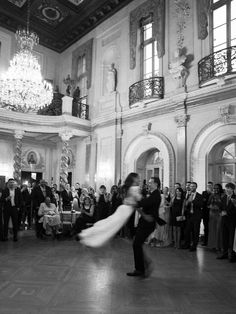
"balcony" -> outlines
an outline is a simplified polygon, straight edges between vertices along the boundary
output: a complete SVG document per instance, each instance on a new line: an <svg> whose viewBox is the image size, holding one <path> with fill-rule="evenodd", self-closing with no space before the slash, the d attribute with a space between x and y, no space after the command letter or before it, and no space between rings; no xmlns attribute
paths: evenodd
<svg viewBox="0 0 236 314"><path fill-rule="evenodd" d="M207 56L199 61L198 66L199 88L204 86L209 85L218 81L220 77L229 78L236 75L236 45L225 49L222 49Z"/></svg>
<svg viewBox="0 0 236 314"><path fill-rule="evenodd" d="M150 77L152 78L145 79L141 81L139 81L135 83L129 87L129 104L130 108L134 107L135 105L136 104L140 102L145 102L144 103L149 101L152 99L163 99L164 97L164 78L162 77Z"/></svg>
<svg viewBox="0 0 236 314"><path fill-rule="evenodd" d="M88 120L89 118L89 105L87 103L87 96L86 96L79 98L75 98L73 99L72 112L72 116L78 117L82 119Z"/></svg>

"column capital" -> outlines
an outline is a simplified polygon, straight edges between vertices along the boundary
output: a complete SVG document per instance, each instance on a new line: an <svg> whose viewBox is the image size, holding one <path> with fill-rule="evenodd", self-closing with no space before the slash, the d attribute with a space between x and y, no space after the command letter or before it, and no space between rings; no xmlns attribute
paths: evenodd
<svg viewBox="0 0 236 314"><path fill-rule="evenodd" d="M17 139L22 139L25 133L25 131L21 130L15 130L14 137Z"/></svg>
<svg viewBox="0 0 236 314"><path fill-rule="evenodd" d="M73 136L73 132L68 130L64 130L66 131L61 131L59 134L59 135L61 138L63 142L68 141L69 141L72 136Z"/></svg>
<svg viewBox="0 0 236 314"><path fill-rule="evenodd" d="M178 128L181 127L185 127L190 118L190 116L186 114L178 114L180 115L176 115L174 118L174 119L176 123Z"/></svg>

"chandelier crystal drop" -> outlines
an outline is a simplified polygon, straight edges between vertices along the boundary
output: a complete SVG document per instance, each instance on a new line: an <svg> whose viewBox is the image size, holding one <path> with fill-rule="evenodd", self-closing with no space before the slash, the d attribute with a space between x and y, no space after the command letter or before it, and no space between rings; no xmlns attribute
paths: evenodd
<svg viewBox="0 0 236 314"><path fill-rule="evenodd" d="M16 38L18 47L18 51L10 62L10 66L7 72L2 77L0 80L0 106L14 111L25 112L36 112L41 107L51 103L53 96L53 92L52 85L42 79L41 69L37 59L32 53L34 46L38 44L39 40L38 36L33 32L29 32L28 27L27 30L18 30L16 33Z"/></svg>

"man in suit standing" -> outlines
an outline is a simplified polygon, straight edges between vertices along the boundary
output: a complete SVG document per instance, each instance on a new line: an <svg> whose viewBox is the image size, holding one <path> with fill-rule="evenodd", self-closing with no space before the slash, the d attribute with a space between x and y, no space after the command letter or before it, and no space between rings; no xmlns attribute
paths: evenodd
<svg viewBox="0 0 236 314"><path fill-rule="evenodd" d="M235 262L236 260L236 252L233 251L234 238L236 225L236 196L234 192L235 190L235 185L232 183L228 183L225 185L226 195L225 194L223 198L222 201L222 210L221 214L222 218L222 226L223 248L223 252L219 257L218 255L217 259L226 259L228 258L230 262Z"/></svg>
<svg viewBox="0 0 236 314"><path fill-rule="evenodd" d="M27 219L27 224L28 222L27 229L29 230L31 229L32 221L32 190L31 185L30 183L26 184L28 185L24 184L21 191L22 195L23 203L23 216L22 218L23 224L24 229L25 227L26 217Z"/></svg>
<svg viewBox="0 0 236 314"><path fill-rule="evenodd" d="M133 251L134 255L135 271L127 273L127 276L135 276L146 277L150 275L151 269L151 262L144 253L143 249L143 245L146 239L154 230L156 225L156 220L158 223L159 215L159 208L161 201L161 197L159 189L160 187L160 179L157 177L152 177L149 181L150 194L147 198L143 198L138 204L138 211L141 216L139 220L137 228L135 237L133 243Z"/></svg>
<svg viewBox="0 0 236 314"><path fill-rule="evenodd" d="M203 200L203 207L202 216L204 228L204 239L202 245L207 246L208 242L209 224L209 212L208 201L213 192L213 182L209 181L207 184L207 188L205 192L204 190L202 194Z"/></svg>
<svg viewBox="0 0 236 314"><path fill-rule="evenodd" d="M191 182L190 188L191 190L191 194L186 202L185 209L185 214L187 221L186 220L185 239L185 244L184 248L186 249L190 249L190 251L196 251L196 249L199 239L200 228L200 224L202 216L202 212L203 200L202 195L197 192L197 183L195 182ZM192 245L190 247L190 245L192 241ZM191 240L191 236L192 234L192 238Z"/></svg>
<svg viewBox="0 0 236 314"><path fill-rule="evenodd" d="M16 186L16 181L12 178L10 179L9 179L7 184L7 188L3 190L1 198L1 202L3 207L4 231L4 235L3 240L6 241L8 240L8 227L10 216L12 220L13 230L13 241L17 241L18 240L17 236L18 228L18 213L22 206L22 197L20 189Z"/></svg>

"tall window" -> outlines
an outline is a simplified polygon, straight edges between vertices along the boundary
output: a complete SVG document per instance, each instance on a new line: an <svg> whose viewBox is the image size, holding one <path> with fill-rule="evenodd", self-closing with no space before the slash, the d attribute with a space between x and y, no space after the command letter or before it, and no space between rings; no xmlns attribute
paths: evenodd
<svg viewBox="0 0 236 314"><path fill-rule="evenodd" d="M157 53L157 43L154 38L152 17L148 17L148 18L142 20L141 23L141 52L142 62L141 71L141 75L143 79L146 79L150 77L159 76L159 59Z"/></svg>
<svg viewBox="0 0 236 314"><path fill-rule="evenodd" d="M84 55L80 57L79 56L78 65L78 71L77 76L79 80L80 96L82 97L87 96L87 79L86 62L86 56Z"/></svg>
<svg viewBox="0 0 236 314"><path fill-rule="evenodd" d="M228 47L236 45L236 0L212 0L212 4L211 6L212 12L211 16L212 32L212 53Z"/></svg>

